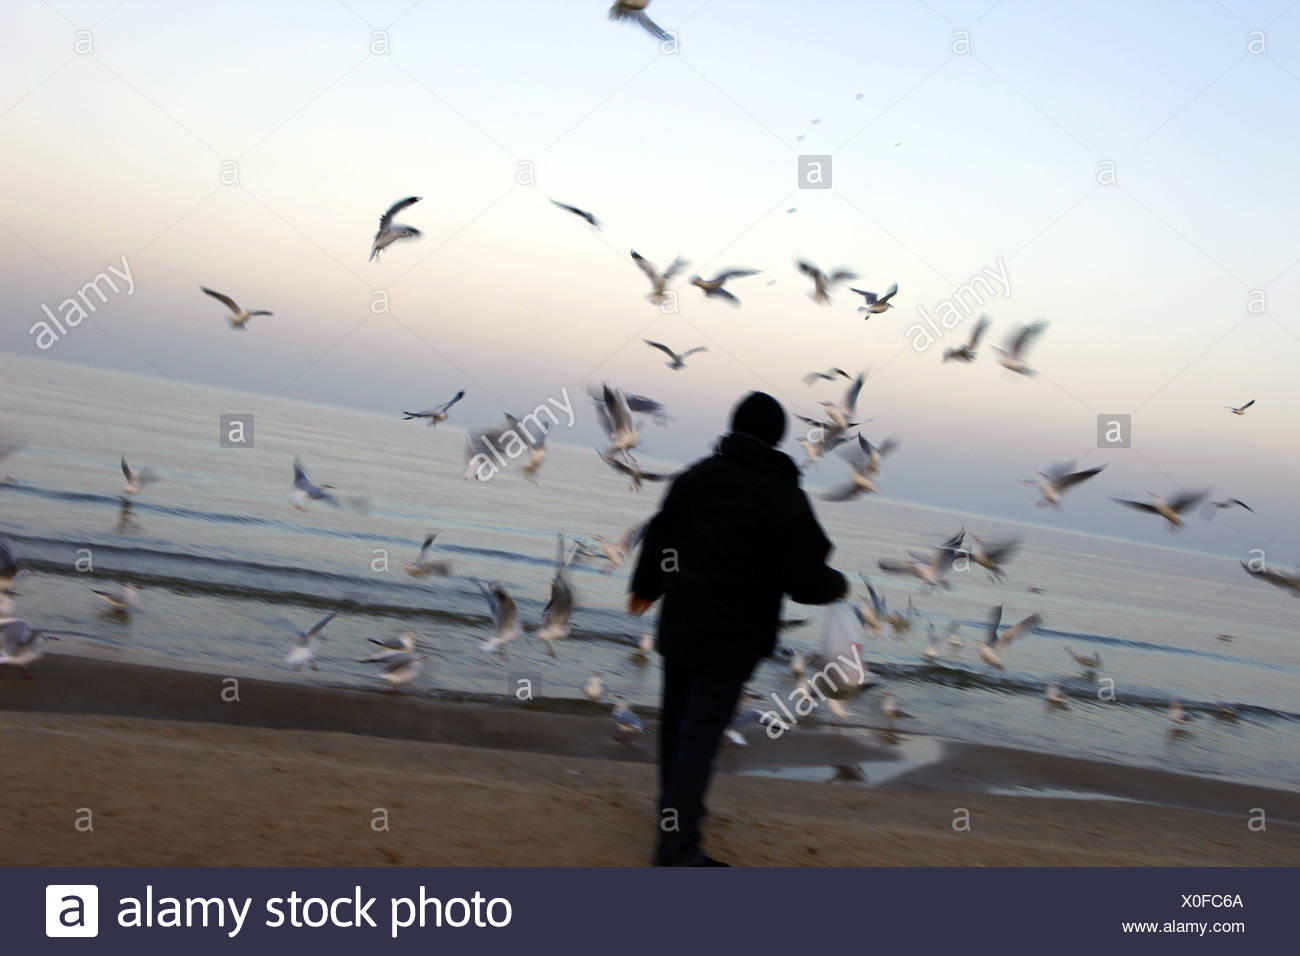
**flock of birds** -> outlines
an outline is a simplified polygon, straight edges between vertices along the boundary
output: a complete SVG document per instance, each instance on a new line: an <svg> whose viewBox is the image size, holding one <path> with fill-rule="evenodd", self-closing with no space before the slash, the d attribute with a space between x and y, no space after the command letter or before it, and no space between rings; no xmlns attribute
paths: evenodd
<svg viewBox="0 0 1300 956"><path fill-rule="evenodd" d="M848 469L845 482L820 496L835 503L879 493L881 469L900 444L896 437L873 443L862 431L857 405L868 371L854 375L835 367L803 376L806 384L847 382L842 398L822 401L817 416L796 416L808 427L800 443L804 469L834 452ZM576 598L569 574L573 561L603 561L610 572L630 562L642 530L634 525L615 540L596 535L587 540L559 534L549 600L531 634L551 658L570 633ZM627 478L634 492L645 482L665 482L676 476L642 469L634 454L642 439L643 414L662 424L670 419L659 401L606 384L590 393L596 415L609 441L597 454L608 467ZM1005 567L1021 547L1018 539L986 541L963 529L930 550L877 561L881 574L917 579L927 593L951 588L955 562L966 560L985 570L993 583L1006 581ZM16 583L25 573L12 546L0 538L0 676L6 664L23 670L43 654L45 642L59 639L13 614ZM466 431L466 479L473 476L472 462L513 434L524 444L522 474L534 482L546 458L546 429L529 430L508 413L502 426ZM1168 496L1150 493L1150 501L1113 499L1125 507L1162 518L1171 534L1181 530L1186 514L1199 506L1207 519L1224 508L1254 509L1235 497L1211 502L1207 491L1180 491ZM379 667L378 675L397 692L417 678L424 658L416 632L407 631L394 638L370 638L379 649L359 659ZM475 580L491 619L491 634L478 645L484 653L505 657L511 644L526 633L516 602L502 583ZM866 593L850 604L863 634L877 638L888 631L900 640L914 627L915 607L910 596L906 613L890 610L879 588L863 573ZM1003 603L991 609L981 640L972 643L982 663L1000 670L1013 643L1039 628L1043 617L1035 612L1003 628ZM1037 507L1061 508L1064 494L1099 474L1107 465L1079 469L1073 461L1051 465L1024 483L1038 489ZM369 250L372 262L399 243L420 239L422 231L395 218L422 200L412 195L391 205L381 216ZM1017 375L1033 375L1026 353L1048 324L1040 320L1014 328L996 352L999 365ZM663 306L690 264L678 255L663 270L633 249L629 257L649 282L648 301ZM585 697L598 702L611 701L614 722L621 739L647 731L624 697L611 695L601 675L593 672L580 689ZM315 670L327 627L347 603L297 634L284 660L289 668ZM806 260L795 260L795 270L812 284L808 295L817 305L831 306L833 290L860 277L845 267L827 271ZM739 307L742 301L727 285L760 273L756 268L729 268L707 278L695 274L687 281L707 298ZM290 502L304 512L316 503L342 506L331 485L314 483L300 461L294 460ZM670 36L645 13L651 0L618 0L609 10L610 19L634 23L661 41ZM452 574L451 562L436 557L433 532L403 569L413 578ZM981 314L964 342L944 350L942 362L974 363L992 320ZM952 621L942 639L931 622L922 658L933 663L963 647L959 621ZM247 309L225 294L201 285L201 291L224 306L231 329L244 332L253 318L273 315L272 311ZM881 293L849 285L862 302L857 311L868 319L891 310L900 287L893 282ZM466 393L463 389L441 403L421 411L403 411L403 418L434 426L447 422ZM114 591L92 591L113 613L128 615L135 609L140 588L128 581ZM124 503L160 480L152 469L132 467L122 455ZM666 358L669 370L683 372L689 358L708 350L701 345L681 350L658 341L642 340ZM1300 596L1300 575L1242 564L1250 575ZM795 678L804 683L818 656L781 646ZM726 737L744 745L743 729L766 720L763 713L748 707L736 715ZM882 695L879 709L890 721L908 718L896 693ZM555 207L597 229L603 228L595 213L551 199ZM1074 662L1095 676L1101 658L1067 649ZM1066 697L1057 683L1048 683L1044 697L1051 706L1066 706ZM1172 701L1169 718L1179 725L1191 719L1179 702ZM654 647L650 634L642 634L633 650L646 657ZM837 717L848 717L843 701L832 697L826 702ZM1256 404L1253 400L1227 410L1240 417ZM807 618L780 622L783 631L807 622Z"/></svg>

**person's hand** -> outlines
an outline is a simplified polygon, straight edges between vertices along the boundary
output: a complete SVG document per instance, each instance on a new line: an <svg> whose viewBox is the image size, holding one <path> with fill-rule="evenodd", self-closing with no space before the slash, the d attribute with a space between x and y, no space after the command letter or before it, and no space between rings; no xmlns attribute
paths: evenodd
<svg viewBox="0 0 1300 956"><path fill-rule="evenodd" d="M644 598L634 593L628 594L627 612L630 616L637 617L641 616L654 604L653 600Z"/></svg>

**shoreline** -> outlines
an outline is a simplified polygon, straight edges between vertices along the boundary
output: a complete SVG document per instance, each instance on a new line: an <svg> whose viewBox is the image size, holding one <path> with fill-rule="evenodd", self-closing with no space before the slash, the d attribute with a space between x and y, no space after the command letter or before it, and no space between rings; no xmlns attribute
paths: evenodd
<svg viewBox="0 0 1300 956"><path fill-rule="evenodd" d="M548 700L514 703L506 699L454 700L419 693L397 694L337 685L278 681L243 668L181 669L166 661L48 653L37 666L37 680L25 681L12 671L0 685L0 714L72 715L239 727L256 730L346 734L364 738L635 764L654 763L654 733L627 742L616 739L608 707L585 701ZM879 792L1005 795L1029 799L1116 801L1234 815L1265 805L1270 821L1300 825L1300 793L1173 771L891 731L820 724L801 727L773 742L757 726L746 730L747 748L724 744L716 764L722 774L816 785L833 782ZM657 713L642 707L639 712L653 732ZM237 700L232 699L232 680L237 681Z"/></svg>

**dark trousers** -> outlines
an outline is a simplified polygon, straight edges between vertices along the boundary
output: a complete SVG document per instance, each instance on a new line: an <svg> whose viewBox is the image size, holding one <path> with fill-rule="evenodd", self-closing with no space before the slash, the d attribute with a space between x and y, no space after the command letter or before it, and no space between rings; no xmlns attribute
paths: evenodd
<svg viewBox="0 0 1300 956"><path fill-rule="evenodd" d="M655 861L656 865L677 865L689 862L700 853L700 821L705 811L704 800L713 768L713 761L723 733L733 716L745 681L712 677L665 661L659 737L660 813L658 843Z"/></svg>

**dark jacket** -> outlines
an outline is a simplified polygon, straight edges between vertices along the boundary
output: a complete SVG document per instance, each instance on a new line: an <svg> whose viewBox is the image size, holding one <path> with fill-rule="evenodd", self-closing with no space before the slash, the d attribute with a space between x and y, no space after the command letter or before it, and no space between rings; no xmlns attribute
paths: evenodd
<svg viewBox="0 0 1300 956"><path fill-rule="evenodd" d="M813 514L809 500L799 486L799 470L788 456L744 434L732 433L721 440L713 456L695 463L672 483L659 512L647 524L630 590L644 599L662 598L657 648L666 660L717 677L745 679L759 660L775 648L783 593L802 604L825 604L842 597L848 585L843 575L824 564L833 548Z"/></svg>

